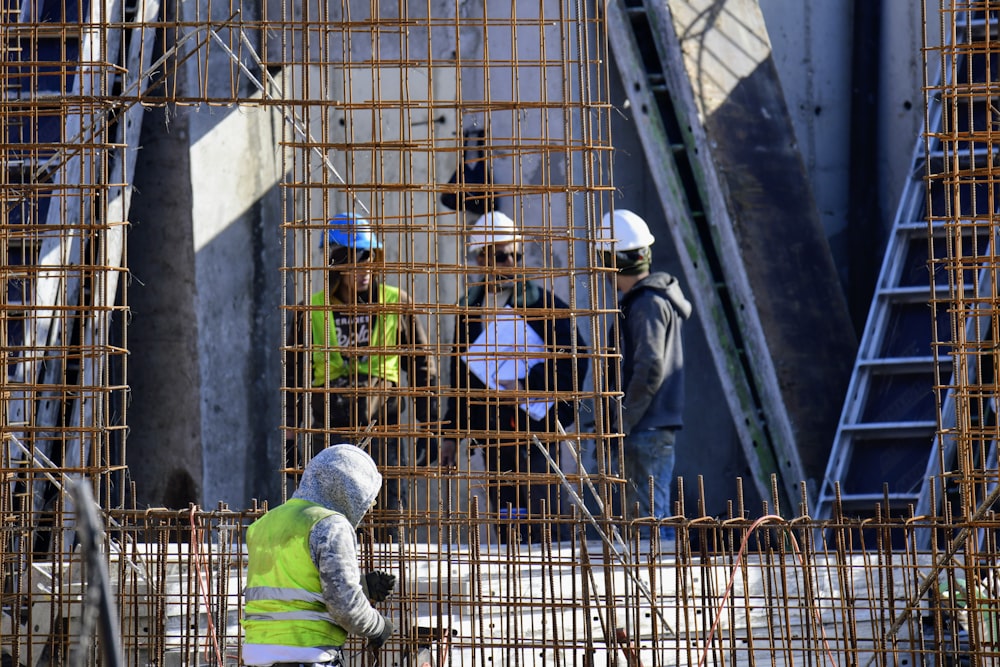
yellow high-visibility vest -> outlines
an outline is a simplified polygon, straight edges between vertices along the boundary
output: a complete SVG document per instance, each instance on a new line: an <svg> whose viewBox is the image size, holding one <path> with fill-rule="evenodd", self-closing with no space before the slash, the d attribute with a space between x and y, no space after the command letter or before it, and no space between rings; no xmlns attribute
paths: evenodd
<svg viewBox="0 0 1000 667"><path fill-rule="evenodd" d="M309 543L310 532L318 521L337 513L322 506L305 500L293 498L266 513L248 527L246 540L249 556L244 609L243 626L247 643L305 647L343 646L348 633L333 621L323 600L320 575L311 557Z"/></svg>
<svg viewBox="0 0 1000 667"><path fill-rule="evenodd" d="M398 384L400 379L400 359L398 354L372 354L360 362L354 357L347 363L338 350L337 345L329 341L337 341L337 332L333 314L328 307L325 292L319 291L312 296L311 303L314 308L311 313L311 323L313 347L312 360L314 387L324 386L328 377L330 381L356 374L375 376ZM376 349L396 346L399 323L399 312L380 312L374 319L369 345ZM379 304L399 304L400 288L379 284Z"/></svg>

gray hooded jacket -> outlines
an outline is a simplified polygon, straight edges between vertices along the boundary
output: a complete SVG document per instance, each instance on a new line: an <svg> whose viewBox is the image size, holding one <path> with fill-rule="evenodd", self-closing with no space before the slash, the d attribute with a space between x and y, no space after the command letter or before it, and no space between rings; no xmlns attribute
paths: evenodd
<svg viewBox="0 0 1000 667"><path fill-rule="evenodd" d="M368 637L379 636L385 628L383 616L371 605L362 586L357 544L356 529L374 502L382 484L382 477L370 455L354 445L340 444L322 450L306 466L300 484L293 497L319 504L338 513L317 522L310 533L310 552L321 577L323 598L334 621L350 634Z"/></svg>
<svg viewBox="0 0 1000 667"><path fill-rule="evenodd" d="M660 428L681 428L684 403L684 364L681 329L683 322L692 314L692 306L684 295L676 278L664 272L655 272L635 284L622 298L620 323L623 350L621 386L624 392L621 430L626 435L638 431Z"/></svg>

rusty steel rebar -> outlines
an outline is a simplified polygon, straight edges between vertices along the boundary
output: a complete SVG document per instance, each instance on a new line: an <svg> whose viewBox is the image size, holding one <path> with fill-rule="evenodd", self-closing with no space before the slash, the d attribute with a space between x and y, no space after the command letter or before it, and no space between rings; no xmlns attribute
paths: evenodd
<svg viewBox="0 0 1000 667"><path fill-rule="evenodd" d="M402 5L360 17L357 7L330 3L320 16L289 14L282 5L203 2L197 16L165 14L145 23L131 6L118 15L53 22L30 0L22 7L4 6L0 27L0 125L4 146L0 271L7 284L0 310L4 365L0 505L0 648L18 665L65 664L78 642L89 571L74 534L76 511L65 490L70 479L92 484L106 523L102 547L116 601L122 651L128 665L237 665L242 659L240 621L246 561L245 527L267 509L137 508L125 474L128 422L128 258L121 249L127 220L111 204L132 184L115 170L132 146L119 133L129 110L197 106L264 110L271 115L281 219L272 221L283 248L283 335L299 316L312 316L311 295L331 286L320 240L333 213L348 209L368 217L385 248L372 273L413 297L407 306L351 305L346 311L359 320L392 311L421 319L429 342L400 350L404 366L424 354L439 362L442 380L436 387L339 387L329 383L275 387L275 402L346 399L354 410L363 396L404 399L409 407L431 395L488 406L533 400L580 405L579 427L544 431L504 427L506 446L545 452L546 469L491 470L483 463L498 435L487 428L460 432L439 413L419 422L401 403L388 421L358 412L348 427L283 422L297 447L278 475L290 492L308 459L307 443L357 437L368 447L396 447L381 469L386 480L409 482L404 508L379 504L360 527L361 567L396 572L399 590L379 608L401 628L378 659L388 666L430 655L436 667L500 664L613 665L956 663L969 657L983 664L1000 654L1000 578L997 560L996 288L995 107L986 118L971 116L969 100L996 97L997 35L957 45L947 37L973 15L996 24L995 2L940 2L940 39L925 48L925 63L949 74L925 92L944 108L940 162L928 167L928 185L945 193L928 204L928 221L945 231L928 237L932 293L937 408L954 399L953 460L942 460L929 515L896 516L880 502L869 519L812 520L805 506L753 519L739 479L727 516L709 516L701 479L686 506L683 481L670 520L633 522L622 510L621 435L611 426L621 393L612 380L620 343L608 330L618 307L595 237L606 199L614 191L608 72L601 11L577 2L511 5L510 14L497 17L456 2L449 15L419 17ZM471 313L460 297L485 274L466 246L475 214L443 208L440 196L494 197L521 226L524 255L514 281L534 281L569 303L519 311L528 322L548 322L567 313L587 343L562 347L545 340L545 361L586 360L590 381L576 373L572 388L460 389L446 381L461 352L453 348L454 321ZM480 129L493 178L482 184L450 179L464 157L463 130ZM456 468L416 461L417 444L460 439ZM499 484L550 492L534 512L493 501ZM41 45L51 37L66 43L98 39L87 63L48 53ZM269 344L287 354L309 363L310 346L281 339ZM675 542L640 537L638 527L674 527ZM366 664L361 639L351 638L345 651L351 664ZM510 309L489 304L477 313L496 318ZM524 522L535 524L534 541L521 540ZM973 294L959 288L970 274L978 285ZM406 539L375 539L392 527ZM111 56L111 42L136 48ZM112 84L135 61L141 69Z"/></svg>

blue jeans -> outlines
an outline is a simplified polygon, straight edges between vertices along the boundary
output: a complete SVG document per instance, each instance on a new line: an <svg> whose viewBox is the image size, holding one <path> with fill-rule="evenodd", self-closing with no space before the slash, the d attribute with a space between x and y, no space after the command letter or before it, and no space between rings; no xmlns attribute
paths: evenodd
<svg viewBox="0 0 1000 667"><path fill-rule="evenodd" d="M626 496L627 502L626 513L630 514L637 503L639 508L638 517L664 518L673 515L670 499L670 491L675 460L674 444L677 432L671 428L633 432L624 439L623 449L627 487ZM650 505L649 477L653 477L653 506Z"/></svg>

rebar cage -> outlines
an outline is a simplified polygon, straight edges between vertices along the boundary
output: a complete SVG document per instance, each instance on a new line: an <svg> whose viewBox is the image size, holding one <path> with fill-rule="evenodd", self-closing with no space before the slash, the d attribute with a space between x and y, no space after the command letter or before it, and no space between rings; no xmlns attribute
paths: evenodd
<svg viewBox="0 0 1000 667"><path fill-rule="evenodd" d="M0 628L5 665L93 664L117 648L97 638L93 592L100 586L79 529L82 478L94 491L104 521L100 557L113 598L109 616L127 665L239 664L245 527L267 509L135 509L127 473L129 268L126 244L142 118L150 108L183 115L187 106L219 116L198 129L210 140L224 121L238 127L212 141L191 142L192 201L223 217L230 209L276 200L271 226L282 246L282 351L286 373L273 395L286 408L281 439L292 443L274 472L289 493L316 448L347 440L366 446L378 460L388 485L360 533L362 567L399 575L398 591L380 607L400 630L379 657L353 637L345 648L349 664L957 664L997 656L994 109L977 116L973 102L994 98L997 11L990 2L940 2L926 50L928 109L941 108L941 129L925 133L929 189L942 188L943 200L928 196L940 470L929 514L898 516L873 507L874 518L811 521L806 503L794 517L745 507L739 479L727 517L684 507L683 479L669 519L629 518L616 428L618 343L613 268L601 265L598 227L614 190L606 44L600 5L553 0L528 7L441 3L199 3L48 1L3 4L0 66L5 166L0 270L7 284L0 316L8 381L4 385ZM316 374L317 356L335 347L294 338L299 320L330 335L324 300L360 258L349 254L331 271L330 221L342 213L365 219L381 246L368 265L376 282L400 289L410 298L344 308L354 322L382 317L419 321L427 336L400 345L368 345L370 354L399 352L400 385ZM464 317L472 311L465 296L482 280L505 272L515 286L531 281L548 294L537 307L485 303L476 313L499 321L570 321L573 343L542 338L486 360L494 364L571 361L570 383L474 389L452 382L452 369L467 351L454 346ZM573 417L541 427L520 423L461 429L445 418L451 400L470 407L571 405ZM521 257L504 270L471 243L480 214L501 211L517 225ZM499 469L485 460L497 440L520 452L545 452L543 467ZM494 494L499 485L545 493L531 508ZM253 157L266 166L250 177L217 168ZM442 440L458 441L456 468L435 457ZM984 23L980 38L956 42L957 24ZM430 358L438 368L433 380L422 369Z"/></svg>

